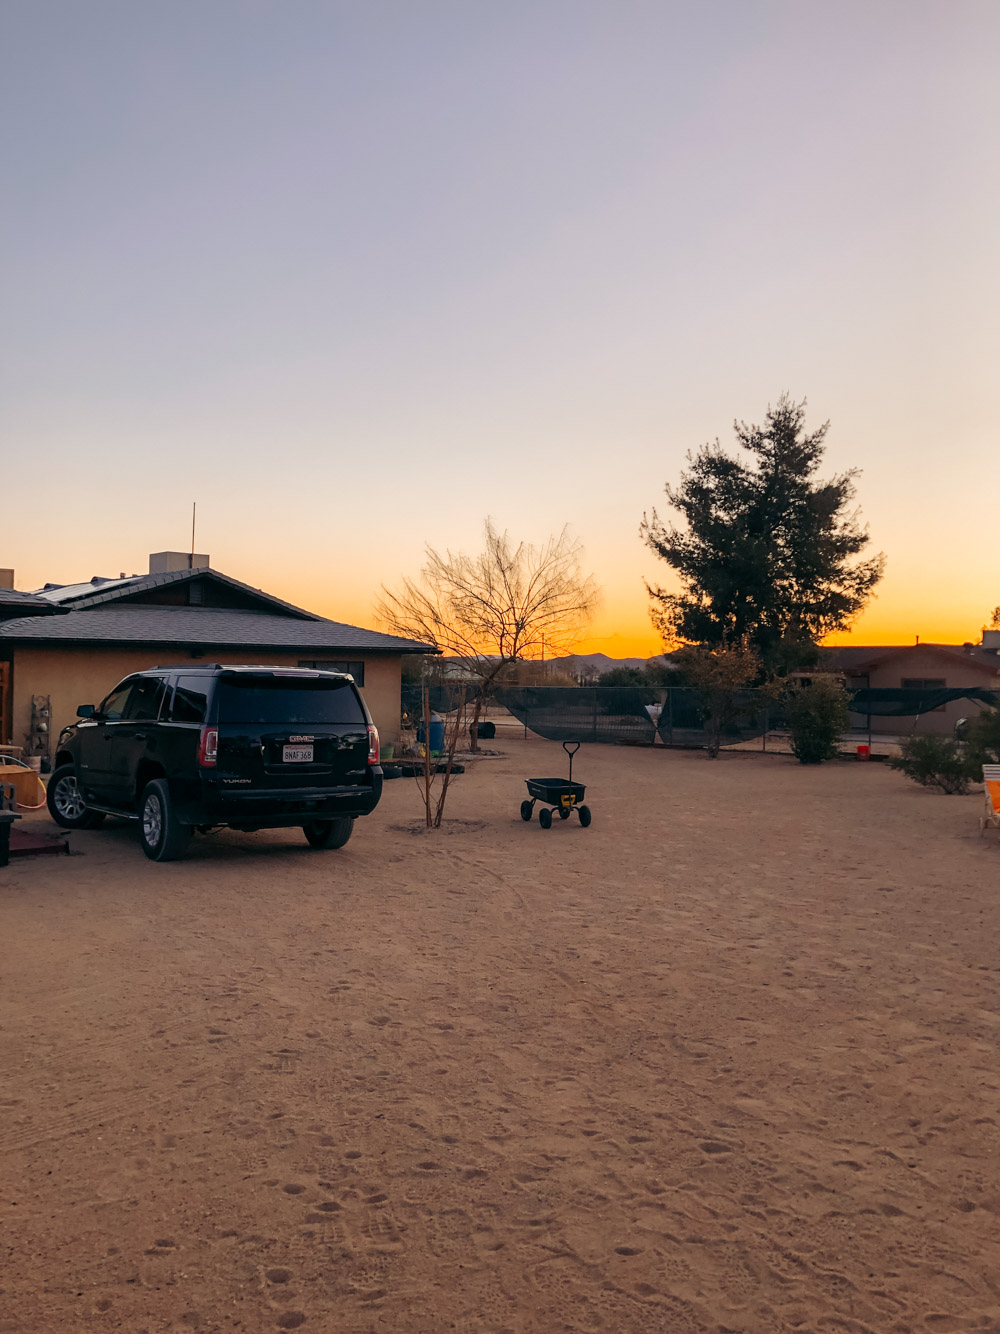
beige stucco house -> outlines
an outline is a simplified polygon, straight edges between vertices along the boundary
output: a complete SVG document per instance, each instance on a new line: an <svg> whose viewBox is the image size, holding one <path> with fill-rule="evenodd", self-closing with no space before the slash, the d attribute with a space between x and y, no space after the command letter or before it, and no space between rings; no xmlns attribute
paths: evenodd
<svg viewBox="0 0 1000 1334"><path fill-rule="evenodd" d="M1000 642L994 643L988 631L980 645L921 644L886 646L853 646L820 649L820 670L840 673L849 688L951 690L966 688L1000 691ZM975 700L956 699L918 717L871 716L872 732L899 734L911 732L951 734L958 719L975 715L983 705ZM868 720L855 715L854 723L867 726Z"/></svg>
<svg viewBox="0 0 1000 1334"><path fill-rule="evenodd" d="M150 574L71 585L48 585L33 595L0 591L0 740L38 752L38 699L49 701L44 730L55 738L62 727L75 720L78 704L97 704L126 674L156 665L202 662L304 666L352 672L384 741L395 740L399 729L401 664L403 656L435 651L428 645L376 631L339 623L292 605L209 567L207 558L160 552L150 559Z"/></svg>

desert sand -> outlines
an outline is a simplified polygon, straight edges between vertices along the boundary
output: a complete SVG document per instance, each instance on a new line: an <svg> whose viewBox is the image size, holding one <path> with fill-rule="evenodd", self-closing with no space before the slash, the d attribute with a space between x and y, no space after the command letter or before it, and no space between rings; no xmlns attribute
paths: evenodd
<svg viewBox="0 0 1000 1334"><path fill-rule="evenodd" d="M584 746L576 763L595 821L524 825L517 814L525 775L564 772L559 745L507 736L456 785L445 830L419 833L420 801L412 779L387 784L383 804L341 852L313 853L297 831L211 835L175 865L149 864L125 824L71 837L80 857L25 859L0 872L2 978L0 1169L4 1218L0 1330L12 1334L124 1331L536 1332L1000 1331L1000 952L1000 844L977 830L980 796L946 797L919 789L878 764L840 763L809 770L786 758Z"/></svg>

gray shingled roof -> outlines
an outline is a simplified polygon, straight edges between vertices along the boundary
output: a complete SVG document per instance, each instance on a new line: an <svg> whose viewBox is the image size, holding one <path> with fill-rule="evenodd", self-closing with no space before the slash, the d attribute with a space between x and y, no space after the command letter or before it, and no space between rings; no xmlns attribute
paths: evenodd
<svg viewBox="0 0 1000 1334"><path fill-rule="evenodd" d="M195 607L124 605L73 611L54 617L21 617L0 623L0 642L115 645L136 644L212 647L319 650L326 652L349 650L410 654L435 651L431 646L412 640L319 618L304 620L280 614Z"/></svg>
<svg viewBox="0 0 1000 1334"><path fill-rule="evenodd" d="M26 612L30 609L36 614L48 614L57 613L60 609L54 605L48 600L34 593L22 592L12 589L0 588L0 607L23 608Z"/></svg>
<svg viewBox="0 0 1000 1334"><path fill-rule="evenodd" d="M313 620L323 619L317 615L206 566L176 571L104 581L97 584L75 585L50 590L41 594L47 600L63 604L70 603L73 610L89 608L132 599L139 594L168 585L206 579L239 591L298 618Z"/></svg>
<svg viewBox="0 0 1000 1334"><path fill-rule="evenodd" d="M994 672L1000 672L1000 655L995 651L976 645L956 645L921 643L908 645L824 647L819 649L819 665L825 669L849 672L862 670L866 667L875 665L890 657L916 649L926 649L957 658Z"/></svg>

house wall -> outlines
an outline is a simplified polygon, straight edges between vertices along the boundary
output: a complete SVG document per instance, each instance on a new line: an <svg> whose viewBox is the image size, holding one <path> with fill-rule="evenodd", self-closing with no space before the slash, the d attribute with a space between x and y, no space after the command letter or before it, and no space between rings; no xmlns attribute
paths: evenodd
<svg viewBox="0 0 1000 1334"><path fill-rule="evenodd" d="M192 666L216 661L296 667L300 661L333 656L333 652L313 648L292 652L251 654L229 648L206 652L196 659L179 649L97 647L93 646L13 646L11 741L24 746L30 725L32 694L48 695L51 701L53 742L62 728L76 720L77 706L84 703L98 704L125 675L157 665L183 663ZM400 715L401 660L398 655L365 655L353 649L341 655L365 663L365 683L362 693L383 741L388 742L398 739Z"/></svg>
<svg viewBox="0 0 1000 1334"><path fill-rule="evenodd" d="M895 654L869 669L867 676L871 688L902 688L905 679L943 679L947 688L952 689L969 686L991 689L1000 689L1000 676L972 660L964 661L956 655L939 652L928 646L914 645ZM907 734L915 730L920 734L952 734L958 718L974 716L981 707L976 701L958 700L948 704L941 710L914 717L872 717L872 732L895 734ZM851 715L855 725L863 725L866 721L863 715Z"/></svg>

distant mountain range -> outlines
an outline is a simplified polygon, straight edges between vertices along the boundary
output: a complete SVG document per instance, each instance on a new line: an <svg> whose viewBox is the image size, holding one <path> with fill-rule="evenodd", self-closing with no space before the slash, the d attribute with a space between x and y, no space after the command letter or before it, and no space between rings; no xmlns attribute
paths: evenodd
<svg viewBox="0 0 1000 1334"><path fill-rule="evenodd" d="M571 675L585 674L590 675L600 675L615 668L626 667L644 668L647 663L662 663L666 661L665 655L655 655L649 659L638 657L612 658L602 653L577 654L551 659L550 664L557 669Z"/></svg>

